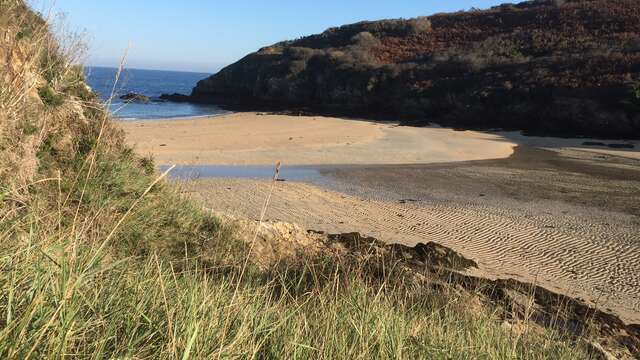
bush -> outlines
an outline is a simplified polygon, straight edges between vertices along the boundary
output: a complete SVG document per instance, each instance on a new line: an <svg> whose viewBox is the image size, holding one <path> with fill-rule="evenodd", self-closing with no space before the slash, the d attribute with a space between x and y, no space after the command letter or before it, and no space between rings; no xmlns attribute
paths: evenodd
<svg viewBox="0 0 640 360"><path fill-rule="evenodd" d="M410 35L418 35L424 33L430 32L432 30L432 26L431 22L428 17L418 17L409 21Z"/></svg>
<svg viewBox="0 0 640 360"><path fill-rule="evenodd" d="M30 38L33 34L34 29L30 26L25 26L16 34L16 38L17 40L21 40L25 38Z"/></svg>
<svg viewBox="0 0 640 360"><path fill-rule="evenodd" d="M294 60L301 60L306 61L312 57L317 56L323 55L326 53L322 50L315 49L304 47L288 47L284 49L284 54L285 56Z"/></svg>
<svg viewBox="0 0 640 360"><path fill-rule="evenodd" d="M48 106L55 107L62 105L64 103L64 99L63 95L58 93L51 87L51 86L47 85L39 89L38 93L40 98L44 104Z"/></svg>
<svg viewBox="0 0 640 360"><path fill-rule="evenodd" d="M289 74L293 75L297 75L305 71L306 69L307 64L306 60L296 60L292 61L289 67Z"/></svg>
<svg viewBox="0 0 640 360"><path fill-rule="evenodd" d="M384 36L403 35L407 33L408 27L405 21L400 19L395 20L386 20L371 22L366 22L362 23L362 29L378 36Z"/></svg>
<svg viewBox="0 0 640 360"><path fill-rule="evenodd" d="M353 44L346 49L347 51L348 61L357 64L374 64L378 61L372 56L372 50L380 45L380 41L375 36L369 32L360 32L352 38Z"/></svg>
<svg viewBox="0 0 640 360"><path fill-rule="evenodd" d="M360 32L352 38L352 42L357 45L360 46L370 48L375 46L379 46L380 42L374 35L369 32Z"/></svg>

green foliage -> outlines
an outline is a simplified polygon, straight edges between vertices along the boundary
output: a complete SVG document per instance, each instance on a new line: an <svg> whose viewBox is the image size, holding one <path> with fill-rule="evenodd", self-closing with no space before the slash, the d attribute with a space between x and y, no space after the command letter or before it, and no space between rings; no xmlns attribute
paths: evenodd
<svg viewBox="0 0 640 360"><path fill-rule="evenodd" d="M64 95L57 93L50 85L46 85L42 87L38 90L39 96L43 103L48 106L55 107L62 105L64 102Z"/></svg>
<svg viewBox="0 0 640 360"><path fill-rule="evenodd" d="M28 25L26 25L16 34L16 38L17 40L21 40L26 38L30 38L33 34L34 30L32 26Z"/></svg>
<svg viewBox="0 0 640 360"><path fill-rule="evenodd" d="M364 30L373 33L376 37L391 36L396 36L419 35L431 31L431 23L428 17L425 16L407 20L403 19L387 20L368 22L363 22L358 24L342 27L341 30L345 30L352 26L361 26Z"/></svg>
<svg viewBox="0 0 640 360"><path fill-rule="evenodd" d="M640 25L635 16L640 8L640 2L582 1L557 1L547 0L500 6L485 10L450 14L436 14L430 17L362 22L328 29L322 33L276 44L263 51L246 57L197 85L193 92L199 101L218 101L236 97L242 108L259 110L263 107L310 110L318 113L388 119L416 125L434 122L448 126L471 128L502 128L549 136L586 136L612 138L640 137L640 124L636 119L638 99L636 95L631 106L628 93L620 91L640 64L640 59L636 55ZM582 109L561 105L567 101L591 105ZM610 104L623 104L634 109L620 117L620 108ZM456 104L448 103L447 94L454 94L460 101ZM615 25L605 29L596 25L604 20ZM624 34L615 29L625 28Z"/></svg>
<svg viewBox="0 0 640 360"><path fill-rule="evenodd" d="M93 101L98 100L94 92L86 85L85 81L85 77L83 67L79 65L75 65L70 68L69 71L66 71L62 82L64 85L64 90L65 94L76 97L84 101Z"/></svg>
<svg viewBox="0 0 640 360"><path fill-rule="evenodd" d="M9 190L6 189L4 185L0 183L0 203L2 203L5 199L5 197L9 194Z"/></svg>
<svg viewBox="0 0 640 360"><path fill-rule="evenodd" d="M140 158L139 163L145 174L149 176L153 174L155 170L154 161L152 156L146 156L148 157L144 157Z"/></svg>
<svg viewBox="0 0 640 360"><path fill-rule="evenodd" d="M47 164L46 173L61 170L64 178L37 184L29 188L29 200L13 212L12 196L1 196L0 221L0 268L11 269L0 273L0 309L3 330L0 334L0 358L56 358L63 354L109 358L207 358L218 357L265 358L488 358L577 359L589 357L585 350L553 331L519 337L503 329L491 311L469 311L466 306L473 301L473 294L449 296L439 288L406 282L401 272L386 264L312 257L288 259L262 270L250 264L244 273L241 268L248 254L247 244L233 237L233 232L216 218L176 193L171 185L161 182L150 188L156 176L151 159L139 160L129 149L108 147L94 138L83 152L77 152L71 161L63 161L51 145L45 146L38 158ZM91 130L76 136L90 139Z"/></svg>
<svg viewBox="0 0 640 360"><path fill-rule="evenodd" d="M63 70L66 64L66 60L59 52L57 45L53 44L46 48L41 49L40 56L40 67L42 75L48 83L52 83L55 81L60 79L65 72Z"/></svg>
<svg viewBox="0 0 640 360"><path fill-rule="evenodd" d="M632 102L640 106L640 84L639 84L635 86L632 91Z"/></svg>
<svg viewBox="0 0 640 360"><path fill-rule="evenodd" d="M39 131L39 127L35 124L29 121L25 121L22 125L22 127L24 135L31 135L35 134Z"/></svg>
<svg viewBox="0 0 640 360"><path fill-rule="evenodd" d="M80 153L70 162L55 161L58 154L50 151L42 160L58 166L66 176L58 181L41 183L30 188L31 200L13 213L10 197L1 197L0 255L0 268L11 270L0 272L0 306L3 330L0 334L0 358L54 358L64 354L110 358L207 358L218 357L265 358L487 358L574 359L589 358L584 349L555 332L531 333L521 337L504 330L491 311L467 309L474 300L472 293L449 295L439 287L405 281L404 273L385 263L311 256L288 259L262 270L250 264L244 273L241 268L248 254L247 246L215 217L179 195L166 182L153 185L152 160L140 160L129 149L110 148L95 141L88 153Z"/></svg>

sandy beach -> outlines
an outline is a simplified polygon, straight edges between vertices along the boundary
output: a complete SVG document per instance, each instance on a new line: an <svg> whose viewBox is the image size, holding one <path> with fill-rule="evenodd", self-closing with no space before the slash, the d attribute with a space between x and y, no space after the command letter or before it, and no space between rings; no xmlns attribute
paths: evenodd
<svg viewBox="0 0 640 360"><path fill-rule="evenodd" d="M431 127L422 128L400 127L395 124L324 117L273 115L264 115L257 113L237 113L228 115L206 118L153 121L124 121L119 123L127 134L128 141L141 154L153 154L158 164L272 165L279 161L289 165L367 164L410 164L503 158L512 154L514 143L499 136L470 131L461 132L443 128Z"/></svg>
<svg viewBox="0 0 640 360"><path fill-rule="evenodd" d="M279 161L288 165L375 164L421 164L506 158L512 154L514 145L524 145L558 151L575 150L640 159L640 151L583 146L584 141L597 141L593 139L567 139L524 136L516 132L503 132L489 133L474 131L456 131L448 128L432 127L404 127L391 123L313 116L290 116L246 112L219 116L181 119L124 121L118 122L127 134L127 140L141 155L153 155L158 164L207 165L272 165ZM627 143L619 141L606 141L610 143Z"/></svg>
<svg viewBox="0 0 640 360"><path fill-rule="evenodd" d="M640 323L640 159L638 151L583 146L584 139L557 139L525 136L508 132L493 134L432 127L423 128L399 127L393 124L331 118L240 113L214 118L132 122L121 123L131 144L142 154L152 154L158 164L211 165L271 165L281 160L287 165L324 165L321 172L331 186L290 181L278 182L267 212L267 220L297 223L305 228L333 233L358 232L389 242L411 245L433 241L445 245L478 262L477 275L493 278L512 278L541 285L551 290L572 296L617 315L628 323ZM271 183L267 180L208 178L182 184L184 192L197 199L211 209L249 218L257 218Z"/></svg>

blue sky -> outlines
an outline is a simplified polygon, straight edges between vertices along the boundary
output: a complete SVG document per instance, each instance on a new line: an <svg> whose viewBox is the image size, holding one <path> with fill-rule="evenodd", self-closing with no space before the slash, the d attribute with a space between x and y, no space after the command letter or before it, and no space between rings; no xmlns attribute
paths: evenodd
<svg viewBox="0 0 640 360"><path fill-rule="evenodd" d="M192 71L213 72L264 46L280 41L321 32L327 28L365 20L374 20L388 18L408 18L442 12L465 10L472 7L485 8L507 1L483 0L320 0L313 1L293 0L270 1L266 0L155 0L151 1L133 0L29 0L33 8L45 12L53 6L56 12L64 12L67 26L74 30L86 33L90 50L86 62L90 65L115 66L124 50L131 43L127 63L131 68L168 69Z"/></svg>

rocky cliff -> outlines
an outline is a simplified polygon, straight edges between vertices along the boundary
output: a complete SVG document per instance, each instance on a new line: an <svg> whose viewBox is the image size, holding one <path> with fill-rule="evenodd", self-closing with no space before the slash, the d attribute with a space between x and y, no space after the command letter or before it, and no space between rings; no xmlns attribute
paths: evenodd
<svg viewBox="0 0 640 360"><path fill-rule="evenodd" d="M459 127L520 129L533 133L625 138L640 138L640 3L636 0L541 0L497 7L482 11L476 10L411 19L364 22L329 29L322 33L265 47L197 84L190 97L191 101L218 103L231 108L305 110L331 114L394 118L408 124L423 124L434 122Z"/></svg>

